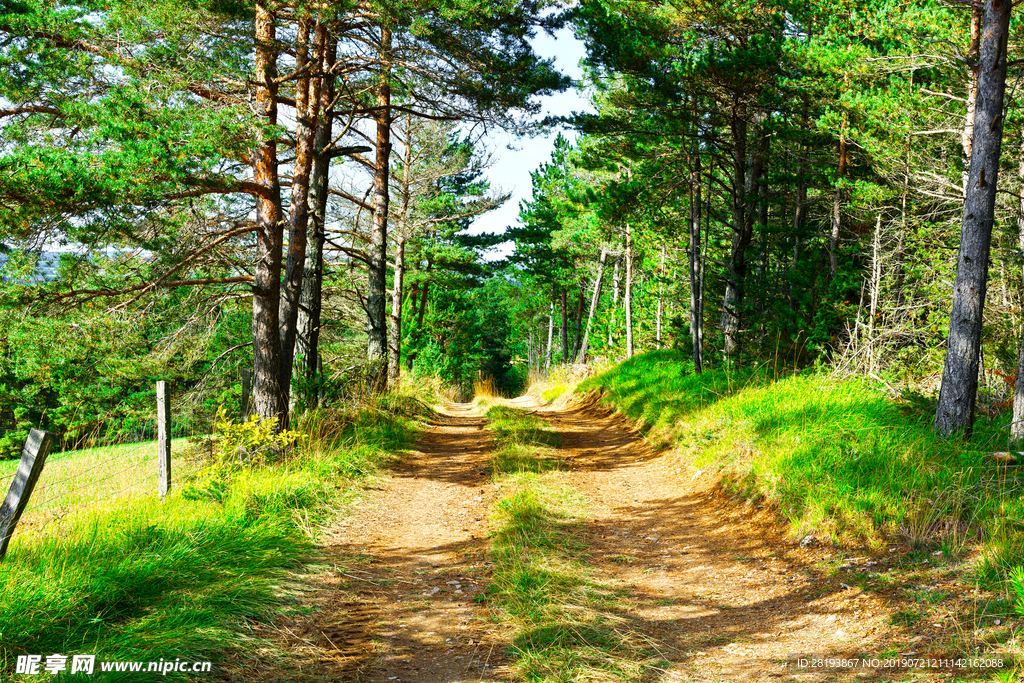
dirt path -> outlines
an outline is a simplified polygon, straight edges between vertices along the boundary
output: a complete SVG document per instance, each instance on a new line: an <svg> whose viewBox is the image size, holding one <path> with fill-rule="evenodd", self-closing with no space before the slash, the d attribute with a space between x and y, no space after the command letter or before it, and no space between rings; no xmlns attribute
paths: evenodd
<svg viewBox="0 0 1024 683"><path fill-rule="evenodd" d="M523 399L512 402L548 420L561 437L560 454L570 466L566 481L590 500L582 538L590 547L592 577L626 589L624 626L651 643L671 665L653 675L652 681L808 681L890 680L882 671L797 671L790 662L791 656L900 652L891 648L887 606L881 598L823 576L813 567L834 552L831 548L801 549L784 536L767 511L740 507L721 498L705 476L695 476L671 456L655 453L614 419L588 410L544 408ZM337 529L326 550L337 564L316 590L316 613L295 637L318 656L309 680L439 683L515 680L504 654L510 635L475 597L489 584L488 511L495 489L485 468L492 444L483 419L468 406L455 406L431 425L418 448L398 465L380 494L365 501L360 511Z"/></svg>
<svg viewBox="0 0 1024 683"><path fill-rule="evenodd" d="M494 490L486 467L491 448L485 420L473 414L470 406L456 406L434 419L414 451L393 468L383 492L364 501L359 511L336 528L325 549L338 566L324 576L313 600L318 611L295 638L311 645L309 653L320 660L311 666L310 680L437 683L508 681L500 630L474 598L488 585L487 512Z"/></svg>
<svg viewBox="0 0 1024 683"><path fill-rule="evenodd" d="M883 671L796 671L791 662L799 657L827 656L837 658L867 653L878 655L890 649L888 619L891 610L881 598L822 575L814 566L833 555L833 548L801 549L783 534L777 520L767 511L730 502L712 484L711 477L690 471L672 456L655 453L612 418L591 411L542 408L536 413L550 421L561 437L560 454L575 463L568 482L588 496L591 506L583 540L589 544L596 579L623 584L627 589L628 626L647 637L672 665L659 681L791 681L889 680Z"/></svg>

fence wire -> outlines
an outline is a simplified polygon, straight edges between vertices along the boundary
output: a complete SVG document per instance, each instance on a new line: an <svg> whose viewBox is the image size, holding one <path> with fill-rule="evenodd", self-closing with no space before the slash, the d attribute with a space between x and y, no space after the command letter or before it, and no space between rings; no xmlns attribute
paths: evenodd
<svg viewBox="0 0 1024 683"><path fill-rule="evenodd" d="M158 446L156 440L133 443L121 443L63 452L51 452L12 538L12 545L44 538L59 538L68 535L76 523L91 516L125 507L134 501L146 498L158 498ZM191 419L195 406L189 396L179 400L172 396L171 417L173 438L171 445L171 495L210 464L211 453L204 444L209 434ZM0 499L6 494L17 470L19 460L0 460Z"/></svg>

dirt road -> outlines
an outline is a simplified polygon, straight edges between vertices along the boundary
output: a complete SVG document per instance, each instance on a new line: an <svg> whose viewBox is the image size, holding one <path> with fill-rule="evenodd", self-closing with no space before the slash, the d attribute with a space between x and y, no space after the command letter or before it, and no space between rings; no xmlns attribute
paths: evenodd
<svg viewBox="0 0 1024 683"><path fill-rule="evenodd" d="M558 449L567 466L565 481L589 499L580 537L588 545L593 579L624 588L623 627L645 639L667 663L647 678L654 681L799 681L890 680L882 671L796 670L789 661L798 656L914 651L893 649L888 607L881 598L823 575L815 566L836 552L831 548L801 549L784 535L771 512L727 500L711 486L710 477L689 470L670 454L656 453L614 418L591 409L543 407L522 398L513 403L549 421L562 440ZM366 500L357 513L336 529L325 551L334 560L313 593L311 617L295 635L297 646L306 647L311 657L309 680L440 683L516 680L507 655L510 633L477 596L489 585L488 507L496 493L486 466L493 445L483 419L469 405L459 405L434 420L416 452L403 459L380 492ZM290 680L306 680L296 671Z"/></svg>

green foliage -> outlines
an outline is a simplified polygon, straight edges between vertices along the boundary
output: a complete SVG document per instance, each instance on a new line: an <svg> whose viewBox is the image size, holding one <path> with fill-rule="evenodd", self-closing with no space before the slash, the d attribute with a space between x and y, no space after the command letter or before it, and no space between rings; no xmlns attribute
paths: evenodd
<svg viewBox="0 0 1024 683"><path fill-rule="evenodd" d="M228 466L240 462L249 462L261 464L281 452L288 446L300 441L302 434L295 431L277 429L277 420L252 417L243 422L235 423L229 417L225 408L220 406L214 423L215 433L213 438L215 458L221 466Z"/></svg>
<svg viewBox="0 0 1024 683"><path fill-rule="evenodd" d="M90 307L47 315L24 315L17 309L0 309L0 458L17 456L29 428L37 426L59 434L59 449L154 439L155 435L155 382L161 378L171 383L175 401L204 379L205 393L185 411L175 405L172 428L175 437L208 432L218 399L237 405L237 367L244 362L245 350L235 349L238 334L248 324L241 310L223 310L210 315L196 315L193 308L196 292L169 292L157 298L147 316L134 311L118 312Z"/></svg>
<svg viewBox="0 0 1024 683"><path fill-rule="evenodd" d="M478 286L469 281L453 277L449 289L432 288L432 305L424 319L424 326L412 331L403 352L415 357L414 372L419 375L435 375L457 390L465 401L472 396L474 383L481 378L492 378L501 394L514 396L525 388L525 377L516 364L517 329L512 308L516 293L510 283L497 278L490 279Z"/></svg>

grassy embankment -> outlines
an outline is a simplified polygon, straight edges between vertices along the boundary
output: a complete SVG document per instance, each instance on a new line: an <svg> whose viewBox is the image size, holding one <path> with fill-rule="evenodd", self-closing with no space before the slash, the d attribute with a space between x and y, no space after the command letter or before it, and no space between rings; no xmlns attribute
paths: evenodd
<svg viewBox="0 0 1024 683"><path fill-rule="evenodd" d="M579 384L576 392L601 391L602 400L642 427L650 440L676 449L695 468L710 472L741 497L769 500L788 520L795 537L813 533L820 541L837 541L849 548L867 546L877 550L875 569L848 570L841 550L819 568L857 586L889 594L903 605L892 617L893 624L923 637L935 651L968 654L988 652L1020 661L1018 618L1024 611L1024 488L1017 470L991 458L991 452L1008 450L1008 415L979 418L971 440L940 440L932 432L935 402L912 394L895 401L866 381L811 371L781 374L766 368L737 372L717 370L697 376L684 356L669 351L646 353Z"/></svg>
<svg viewBox="0 0 1024 683"><path fill-rule="evenodd" d="M1005 579L1024 559L1024 537L1017 529L1024 517L1023 491L1014 470L988 457L991 452L1008 448L1007 418L978 420L973 438L966 442L937 440L932 431L933 406L922 400L894 401L866 382L811 372L776 376L770 368L731 372L716 370L696 376L688 359L675 352L647 352L579 385L577 392L600 390L604 401L647 430L650 439L682 450L694 467L714 471L742 495L768 498L789 520L796 534L813 533L821 539L880 545L901 539L912 550L942 550L945 559L961 558L972 549L980 548L979 577L995 583Z"/></svg>
<svg viewBox="0 0 1024 683"><path fill-rule="evenodd" d="M245 649L261 648L261 657L274 651L271 643L257 641L248 623L269 620L298 606L285 586L314 556L316 531L358 494L361 480L374 477L391 458L411 445L422 404L406 397L387 397L357 410L322 410L302 418L296 428L304 436L291 456L256 464L237 465L235 459L199 474L191 483L182 482L163 503L154 496L122 499L116 505L90 506L88 490L62 521L60 534L16 535L6 559L0 565L0 603L5 606L0 628L0 681L36 680L13 675L17 654L96 654L98 660L173 660L212 661L215 668L226 658L237 661ZM54 461L72 475L75 462L87 467L89 454L67 454Z"/></svg>
<svg viewBox="0 0 1024 683"><path fill-rule="evenodd" d="M500 497L492 510L492 556L494 563L493 582L486 597L516 632L512 643L515 665L525 680L542 681L604 680L608 679L639 680L656 660L652 651L622 628L622 619L616 616L623 596L618 587L595 580L587 565L587 546L576 533L580 525L578 517L587 504L584 498L565 481L555 449L557 438L546 422L519 409L495 405L486 412L497 445L490 464Z"/></svg>

